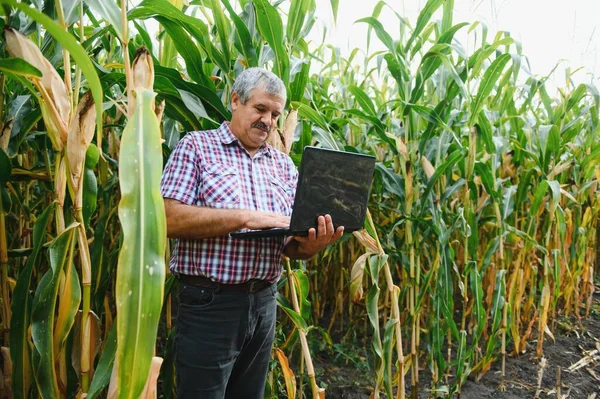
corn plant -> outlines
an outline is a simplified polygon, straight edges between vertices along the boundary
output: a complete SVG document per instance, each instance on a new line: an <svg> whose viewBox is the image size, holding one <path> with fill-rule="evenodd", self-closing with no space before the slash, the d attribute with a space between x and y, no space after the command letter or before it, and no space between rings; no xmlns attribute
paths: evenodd
<svg viewBox="0 0 600 399"><path fill-rule="evenodd" d="M75 396L152 397L160 377L163 397L174 397L172 293L177 281L164 269L169 250L157 186L160 167L185 131L214 128L229 117L230 89L240 69L255 65L273 70L286 84L289 103L271 142L298 162L306 144L376 155L378 161L364 230L344 239L309 262L286 262L278 300L281 313L269 391L272 397L317 397L324 394L312 361L310 337L363 336L373 377L374 396L416 397L423 388L441 397L458 393L469 374L479 378L499 359L503 378L507 353L521 354L537 339L535 354L542 357L546 340L553 339L559 318L590 316L598 226L599 92L592 84L574 85L570 80L555 96L548 92L547 79L533 74L519 44L504 31L491 36L483 23L454 22L453 1L428 0L415 22L398 15L401 29L387 32L378 19L383 12L396 12L382 2L357 23L368 27L368 38L382 42L384 51L366 52L364 61L357 62L358 48L345 58L331 45L306 41L314 22L315 0L272 2L265 0L209 0L186 3L176 0L144 0L128 8L126 2L72 1L38 2L3 0L3 40L0 47L0 287L3 354L10 348L10 360L2 374L11 376L4 393L17 398ZM150 18L160 25L157 36L145 27ZM422 387L422 369L431 374L431 387ZM456 40L459 31L468 35L467 45ZM304 367L311 389L304 389ZM339 1L330 1L336 17Z"/></svg>

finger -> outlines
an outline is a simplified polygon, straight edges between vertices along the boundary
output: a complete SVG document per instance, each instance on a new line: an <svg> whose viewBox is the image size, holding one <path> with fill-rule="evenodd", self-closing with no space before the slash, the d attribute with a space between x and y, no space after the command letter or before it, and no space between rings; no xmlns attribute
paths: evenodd
<svg viewBox="0 0 600 399"><path fill-rule="evenodd" d="M329 215L325 215L326 233L327 236L330 237L334 234L334 228L331 216Z"/></svg>
<svg viewBox="0 0 600 399"><path fill-rule="evenodd" d="M314 228L310 228L308 232L308 239L309 241L313 241L316 240L317 232Z"/></svg>
<svg viewBox="0 0 600 399"><path fill-rule="evenodd" d="M322 237L326 235L325 217L321 216L319 216L318 219L318 225L317 236Z"/></svg>
<svg viewBox="0 0 600 399"><path fill-rule="evenodd" d="M339 226L336 230L336 231L332 238L332 241L336 241L340 238L341 238L344 232L344 228L343 226Z"/></svg>

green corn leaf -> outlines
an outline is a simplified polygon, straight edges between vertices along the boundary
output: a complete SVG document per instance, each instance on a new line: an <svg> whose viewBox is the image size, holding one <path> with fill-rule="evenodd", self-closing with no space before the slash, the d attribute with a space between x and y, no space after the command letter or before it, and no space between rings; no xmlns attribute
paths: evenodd
<svg viewBox="0 0 600 399"><path fill-rule="evenodd" d="M119 217L123 230L123 245L119 253L116 277L117 331L117 348L116 359L118 366L117 379L119 398L139 398L146 382L154 351L159 318L162 307L165 273L166 220L163 200L160 194L160 182L163 163L155 161L162 158L160 129L152 107L155 94L147 90L138 90L135 111L124 130L121 141L119 172L119 179L122 196L119 205Z"/></svg>
<svg viewBox="0 0 600 399"><path fill-rule="evenodd" d="M473 320L475 321L474 334L473 334L475 342L477 342L481 336L484 327L486 314L483 305L483 287L481 277L476 265L470 271L471 290L473 301Z"/></svg>
<svg viewBox="0 0 600 399"><path fill-rule="evenodd" d="M493 140L493 133L492 126L483 109L479 114L478 121L476 127L479 134L478 137L480 137L485 146L486 151L491 154L496 153L496 147Z"/></svg>
<svg viewBox="0 0 600 399"><path fill-rule="evenodd" d="M62 2L64 19L67 24L70 25L79 20L79 7L82 0L63 0Z"/></svg>
<svg viewBox="0 0 600 399"><path fill-rule="evenodd" d="M487 45L476 51L469 59L469 66L471 69L471 76L478 76L480 72L484 65L484 62L493 54L497 51L498 47L512 44L515 41L509 37L504 38L496 41L490 45Z"/></svg>
<svg viewBox="0 0 600 399"><path fill-rule="evenodd" d="M373 117L377 117L377 112L375 108L375 105L370 97L360 88L354 85L349 85L348 89L354 96L354 98L366 113Z"/></svg>
<svg viewBox="0 0 600 399"><path fill-rule="evenodd" d="M40 24L66 49L82 71L84 76L86 77L87 83L93 95L97 114L96 119L97 145L101 147L102 129L102 118L103 112L102 108L103 100L103 96L101 84L95 68L91 60L86 52L75 38L49 17L41 12L22 3L17 3L13 0L0 0L0 4L6 4L19 9L24 13Z"/></svg>
<svg viewBox="0 0 600 399"><path fill-rule="evenodd" d="M308 277L304 271L299 269L293 270L294 285L295 283L296 291L300 299L299 303L300 307L300 312L302 316L305 320L309 320L311 313L311 305L308 299L310 285Z"/></svg>
<svg viewBox="0 0 600 399"><path fill-rule="evenodd" d="M116 339L117 331L116 324L113 325L107 338L98 365L91 383L90 388L87 394L87 399L95 399L101 394L105 387L109 384L114 364L117 345L117 337Z"/></svg>
<svg viewBox="0 0 600 399"><path fill-rule="evenodd" d="M75 233L77 224L73 224L63 231L49 246L49 255L51 268L44 275L37 287L34 299L31 318L32 322L32 338L34 345L33 356L33 364L34 374L39 393L42 398L53 399L59 397L59 391L55 365L55 361L58 354L53 351L53 332L55 324L55 311L60 279L61 275L72 263Z"/></svg>
<svg viewBox="0 0 600 399"><path fill-rule="evenodd" d="M42 72L26 61L20 58L8 58L6 59L0 59L0 71L7 72L27 78L42 78Z"/></svg>
<svg viewBox="0 0 600 399"><path fill-rule="evenodd" d="M64 280L59 289L58 296L59 300L58 305L58 310L53 335L54 341L54 355L59 357L65 348L67 338L75 322L75 317L77 314L81 300L81 288L77 271L73 262L69 262L65 267L64 274Z"/></svg>
<svg viewBox="0 0 600 399"><path fill-rule="evenodd" d="M339 6L339 0L330 0L333 15L334 19L334 23L337 23L337 19Z"/></svg>
<svg viewBox="0 0 600 399"><path fill-rule="evenodd" d="M324 130L327 130L327 124L323 116L317 111L308 106L308 105L297 102L292 102L291 105L293 108L298 109L298 112L301 117L307 119Z"/></svg>
<svg viewBox="0 0 600 399"><path fill-rule="evenodd" d="M266 0L254 0L253 2L256 14L256 22L259 32L269 45L275 54L275 67L274 71L283 81L287 88L289 80L289 58L284 45L284 41L283 26L281 18L277 9Z"/></svg>
<svg viewBox="0 0 600 399"><path fill-rule="evenodd" d="M494 175L492 173L492 169L489 163L476 162L474 166L475 174L480 177L486 192L492 197L494 201L500 203L501 199L500 200L499 194L496 188L495 179Z"/></svg>
<svg viewBox="0 0 600 399"><path fill-rule="evenodd" d="M203 61L202 56L198 48L189 37L183 28L182 28L177 24L163 17L156 17L157 21L161 24L167 33L171 38L179 54L185 61L187 72L194 81L208 85L210 80L205 74L202 67L203 65Z"/></svg>
<svg viewBox="0 0 600 399"><path fill-rule="evenodd" d="M537 214L541 205L543 199L546 194L548 187L548 180L543 180L538 187L535 192L533 201L531 207L529 214L532 215L531 222Z"/></svg>
<svg viewBox="0 0 600 399"><path fill-rule="evenodd" d="M443 4L444 0L428 0L427 2L421 11L418 17L416 26L409 39L404 49L405 53L409 52L410 47L414 41L421 33L425 28L432 16L435 11Z"/></svg>
<svg viewBox="0 0 600 399"><path fill-rule="evenodd" d="M300 102L304 97L305 90L309 79L310 62L304 62L299 72L295 74L292 82L290 86L290 95L289 102Z"/></svg>
<svg viewBox="0 0 600 399"><path fill-rule="evenodd" d="M502 217L502 221L506 221L509 216L513 213L514 209L515 202L514 197L517 191L518 187L514 185L504 189L504 195L502 201L501 213Z"/></svg>
<svg viewBox="0 0 600 399"><path fill-rule="evenodd" d="M89 146L86 152L86 155L83 174L83 210L82 208L84 222L86 227L89 227L89 222L92 215L96 209L98 188L96 176L94 172L94 169L99 159L99 152L97 147L92 142Z"/></svg>
<svg viewBox="0 0 600 399"><path fill-rule="evenodd" d="M468 126L474 126L475 119L479 117L479 113L482 109L484 103L488 98L494 88L499 77L506 65L511 58L510 54L503 54L493 61L489 68L487 68L483 78L481 81L476 98L471 107L471 112Z"/></svg>
<svg viewBox="0 0 600 399"><path fill-rule="evenodd" d="M234 10L228 0L221 0L225 6L235 26L235 38L234 43L236 47L244 57L249 67L254 67L258 66L258 60L255 47L254 47L250 33L245 23Z"/></svg>
<svg viewBox="0 0 600 399"><path fill-rule="evenodd" d="M93 10L101 17L107 21L117 33L121 40L125 39L123 29L123 23L121 15L121 9L114 0L85 0L85 4L89 6Z"/></svg>
<svg viewBox="0 0 600 399"><path fill-rule="evenodd" d="M465 157L465 151L461 150L454 150L447 158L443 164L436 168L434 173L427 183L426 188L421 198L422 204L421 209L426 210L425 203L428 199L429 195L433 189L435 183L442 174L446 173L447 170L453 167L461 160Z"/></svg>
<svg viewBox="0 0 600 399"><path fill-rule="evenodd" d="M306 332L308 327L305 320L301 315L294 310L291 303L281 295L277 294L277 301L278 305L288 316L294 324L298 330Z"/></svg>
<svg viewBox="0 0 600 399"><path fill-rule="evenodd" d="M454 8L454 0L446 0L443 4L443 13L442 26L441 31L444 32L451 28L452 24Z"/></svg>
<svg viewBox="0 0 600 399"><path fill-rule="evenodd" d="M491 323L491 333L488 342L487 351L488 355L495 347L499 337L496 336L502 320L503 309L505 301L505 293L506 289L505 278L506 270L498 270L496 274L496 284L492 302L491 315L492 318Z"/></svg>
<svg viewBox="0 0 600 399"><path fill-rule="evenodd" d="M374 29L377 36L387 48L391 53L395 53L395 47L394 42L391 36L387 32L379 20L373 17L367 17L358 20L354 23L361 22L366 23Z"/></svg>
<svg viewBox="0 0 600 399"><path fill-rule="evenodd" d="M172 68L176 68L178 63L177 59L178 53L173 40L168 34L162 37L162 42L160 58L161 61L160 64L165 67ZM175 9L181 11L183 7L183 0L170 0L169 2L173 7Z"/></svg>
<svg viewBox="0 0 600 399"><path fill-rule="evenodd" d="M386 324L384 332L383 351L384 356L383 360L384 368L384 375L383 379L386 392L388 398L393 398L392 383L393 379L392 376L392 371L393 371L391 366L392 362L393 347L395 326L399 322L394 319L390 319Z"/></svg>
<svg viewBox="0 0 600 399"><path fill-rule="evenodd" d="M378 302L380 289L376 285L372 285L367 296L366 301L366 306L368 317L374 330L372 342L373 348L376 355L381 359L383 359L383 350L380 335L379 321Z"/></svg>
<svg viewBox="0 0 600 399"><path fill-rule="evenodd" d="M287 40L290 46L294 46L300 38L300 35L306 16L309 12L310 0L292 0L290 6L287 23L286 32Z"/></svg>
<svg viewBox="0 0 600 399"><path fill-rule="evenodd" d="M231 56L230 47L230 30L231 30L229 22L224 13L219 0L210 0L210 7L212 11L217 32L221 45L223 57L223 61L225 65L230 65Z"/></svg>
<svg viewBox="0 0 600 399"><path fill-rule="evenodd" d="M30 353L28 328L30 321L32 303L29 289L33 268L38 263L40 251L46 240L46 229L51 216L54 212L56 204L52 202L36 220L33 230L33 249L27 260L26 266L21 271L14 290L11 305L12 318L10 327L11 331L10 351L13 367L12 381L13 395L14 399L27 399L31 381L31 372Z"/></svg>

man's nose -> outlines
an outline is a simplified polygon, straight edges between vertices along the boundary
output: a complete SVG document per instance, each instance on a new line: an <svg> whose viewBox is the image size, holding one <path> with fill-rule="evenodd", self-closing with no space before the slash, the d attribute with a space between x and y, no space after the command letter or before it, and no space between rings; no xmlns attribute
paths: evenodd
<svg viewBox="0 0 600 399"><path fill-rule="evenodd" d="M261 122L265 124L266 126L270 127L271 121L271 114L270 112L266 112L261 115Z"/></svg>

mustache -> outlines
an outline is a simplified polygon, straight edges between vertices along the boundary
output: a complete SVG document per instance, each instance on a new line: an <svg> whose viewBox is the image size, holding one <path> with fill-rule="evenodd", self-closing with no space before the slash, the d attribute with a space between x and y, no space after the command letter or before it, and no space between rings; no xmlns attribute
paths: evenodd
<svg viewBox="0 0 600 399"><path fill-rule="evenodd" d="M261 122L256 122L251 125L253 128L257 128L262 130L268 133L270 131L270 127L267 125Z"/></svg>

